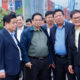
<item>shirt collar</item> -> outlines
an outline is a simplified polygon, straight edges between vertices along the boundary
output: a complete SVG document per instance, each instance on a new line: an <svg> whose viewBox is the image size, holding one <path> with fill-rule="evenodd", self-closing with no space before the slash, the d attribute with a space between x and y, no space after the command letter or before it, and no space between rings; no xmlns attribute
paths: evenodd
<svg viewBox="0 0 80 80"><path fill-rule="evenodd" d="M80 32L80 26L77 30L75 27L75 30Z"/></svg>
<svg viewBox="0 0 80 80"><path fill-rule="evenodd" d="M62 27L63 29L65 26L65 20L64 23ZM58 27L57 23L56 25L55 23L56 27Z"/></svg>
<svg viewBox="0 0 80 80"><path fill-rule="evenodd" d="M33 31L42 31L41 27L40 30L37 30L33 25L34 30L33 28Z"/></svg>
<svg viewBox="0 0 80 80"><path fill-rule="evenodd" d="M15 35L15 32L10 32L10 31L5 28L7 27L4 27L9 33L12 37L13 36Z"/></svg>
<svg viewBox="0 0 80 80"><path fill-rule="evenodd" d="M48 24L46 24L46 25L48 29ZM53 26L52 24L51 29ZM57 25L57 24L56 23L56 25Z"/></svg>
<svg viewBox="0 0 80 80"><path fill-rule="evenodd" d="M24 28L24 26L23 26L20 28L17 27L18 30L23 30Z"/></svg>

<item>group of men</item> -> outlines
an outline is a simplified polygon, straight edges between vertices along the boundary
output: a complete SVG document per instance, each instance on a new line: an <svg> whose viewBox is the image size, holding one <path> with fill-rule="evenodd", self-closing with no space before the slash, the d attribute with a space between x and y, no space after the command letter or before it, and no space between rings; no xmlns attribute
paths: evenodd
<svg viewBox="0 0 80 80"><path fill-rule="evenodd" d="M60 9L58 9L54 11L47 11L45 14L45 18L43 18L42 14L38 13L34 13L32 16L32 20L31 21L32 25L30 27L24 26L24 19L22 15L17 15L13 12L12 12L9 14L4 16L3 21L4 27L1 31L0 29L0 80L19 80L20 75L21 73L22 80L51 80L51 73L53 73L53 80L66 80L66 73L67 75L68 80L80 80L80 44L80 40L79 36L80 28L80 12L79 10L75 10L71 12L70 19L71 17L70 22L66 22L64 12ZM26 23L28 21L27 19ZM23 78L22 76L23 74Z"/></svg>

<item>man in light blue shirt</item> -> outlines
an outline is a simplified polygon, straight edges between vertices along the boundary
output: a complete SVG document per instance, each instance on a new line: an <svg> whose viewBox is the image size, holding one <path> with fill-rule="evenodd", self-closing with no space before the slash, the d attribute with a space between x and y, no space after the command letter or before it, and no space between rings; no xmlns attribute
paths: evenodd
<svg viewBox="0 0 80 80"><path fill-rule="evenodd" d="M55 54L60 55L66 55L67 53L66 52L65 39L65 22L63 26L61 27L63 28L59 28L56 24L57 30L56 28L56 33L55 40L56 38L54 46L55 52Z"/></svg>
<svg viewBox="0 0 80 80"><path fill-rule="evenodd" d="M55 25L52 27L50 36L52 37L50 37L51 41L51 45L53 52L54 57L54 61L56 68L56 80L66 80L66 74L67 72L68 80L76 80L74 74L72 76L68 71L68 57L69 51L68 53L69 49L69 46L68 48L69 42L68 43L69 39L70 33L74 26L73 24L66 22L65 21L64 12L62 10L58 9L54 11L54 14L53 14L56 25Z"/></svg>

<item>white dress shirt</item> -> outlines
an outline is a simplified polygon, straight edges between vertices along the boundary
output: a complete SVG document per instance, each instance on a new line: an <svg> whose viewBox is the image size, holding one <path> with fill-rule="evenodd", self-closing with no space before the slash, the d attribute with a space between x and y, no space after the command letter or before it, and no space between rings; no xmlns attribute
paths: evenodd
<svg viewBox="0 0 80 80"><path fill-rule="evenodd" d="M24 28L24 27L20 28L17 28L17 38L20 43L21 34Z"/></svg>
<svg viewBox="0 0 80 80"><path fill-rule="evenodd" d="M47 31L49 36L50 36L50 28L47 27Z"/></svg>

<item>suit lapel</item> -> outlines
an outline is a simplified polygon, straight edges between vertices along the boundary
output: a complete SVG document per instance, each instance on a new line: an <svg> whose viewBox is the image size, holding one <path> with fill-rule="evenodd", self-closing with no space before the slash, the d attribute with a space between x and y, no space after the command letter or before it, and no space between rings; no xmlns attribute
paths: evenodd
<svg viewBox="0 0 80 80"><path fill-rule="evenodd" d="M17 47L13 39L9 33L4 27L3 30L5 36L8 40L8 42L9 40L11 44L12 42L12 44L16 49Z"/></svg>
<svg viewBox="0 0 80 80"><path fill-rule="evenodd" d="M16 39L17 37L17 29L16 27L15 34Z"/></svg>
<svg viewBox="0 0 80 80"><path fill-rule="evenodd" d="M41 28L47 36L49 38L47 30L46 31L47 28L44 29L42 26Z"/></svg>
<svg viewBox="0 0 80 80"><path fill-rule="evenodd" d="M57 29L56 24L55 27L54 25L52 29L51 27L51 33L50 33L53 40L54 41L55 41L56 29Z"/></svg>
<svg viewBox="0 0 80 80"><path fill-rule="evenodd" d="M24 25L24 29L26 29L28 27Z"/></svg>
<svg viewBox="0 0 80 80"><path fill-rule="evenodd" d="M66 40L68 33L68 29L66 21L65 23L65 40Z"/></svg>
<svg viewBox="0 0 80 80"><path fill-rule="evenodd" d="M77 50L75 43L75 28L74 28L71 33L70 37L71 41L70 44L71 42L73 48L74 46Z"/></svg>

